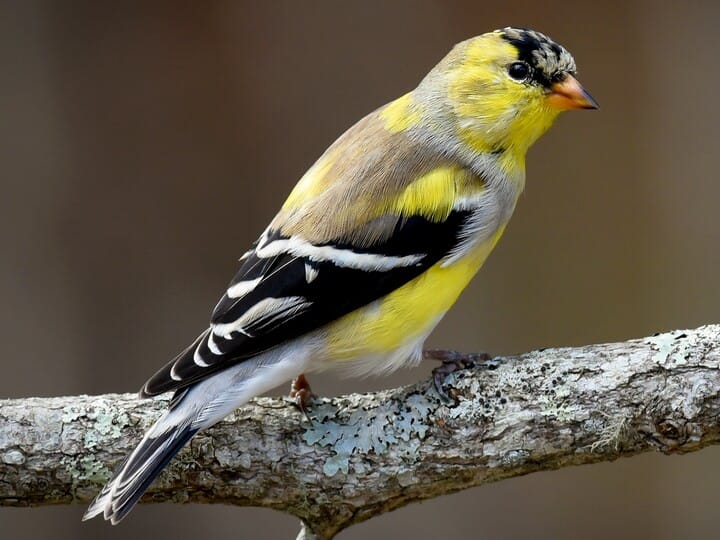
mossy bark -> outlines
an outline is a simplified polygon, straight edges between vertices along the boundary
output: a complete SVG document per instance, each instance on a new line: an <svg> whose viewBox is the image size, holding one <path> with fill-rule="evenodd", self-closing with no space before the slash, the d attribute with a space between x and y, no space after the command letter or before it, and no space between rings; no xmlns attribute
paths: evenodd
<svg viewBox="0 0 720 540"><path fill-rule="evenodd" d="M350 525L413 502L531 472L614 459L648 451L689 452L720 441L720 325L710 325L693 330L677 331L620 343L545 350L482 362L449 375L445 389L456 401L442 401L430 381L382 392L318 400L309 411L311 422L286 399L256 399L214 427L196 436L151 486L142 502L196 502L262 506L286 511L300 518L304 524L300 538L329 538ZM132 395L106 395L0 400L0 506L26 506L88 502L167 404L166 399L141 400Z"/></svg>

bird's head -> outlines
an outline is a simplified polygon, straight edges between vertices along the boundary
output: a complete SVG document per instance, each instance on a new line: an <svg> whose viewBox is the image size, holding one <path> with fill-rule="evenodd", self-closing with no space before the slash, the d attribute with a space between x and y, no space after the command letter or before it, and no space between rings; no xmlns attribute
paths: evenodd
<svg viewBox="0 0 720 540"><path fill-rule="evenodd" d="M458 44L430 73L417 89L416 94L423 97L429 105L453 124L453 129L463 142L479 152L498 152L507 150L522 154L550 127L561 111L572 109L593 109L599 106L575 78L576 64L569 52L546 36L533 30L506 28L473 38ZM431 105L433 100L440 105Z"/></svg>

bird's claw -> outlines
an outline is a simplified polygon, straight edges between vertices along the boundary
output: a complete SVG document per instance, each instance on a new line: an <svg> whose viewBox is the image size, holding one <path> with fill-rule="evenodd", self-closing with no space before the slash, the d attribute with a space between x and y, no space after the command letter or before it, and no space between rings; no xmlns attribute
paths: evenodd
<svg viewBox="0 0 720 540"><path fill-rule="evenodd" d="M308 409L312 403L317 397L317 395L313 393L309 383L304 374L300 374L292 381L289 396L308 421L312 424L313 422L308 413Z"/></svg>
<svg viewBox="0 0 720 540"><path fill-rule="evenodd" d="M471 353L467 354L451 350L425 350L423 353L423 359L439 360L441 365L432 370L433 382L436 391L443 401L457 403L457 399L453 396L448 395L444 387L445 381L448 375L456 371L475 367L480 363L493 359L491 355L485 352Z"/></svg>

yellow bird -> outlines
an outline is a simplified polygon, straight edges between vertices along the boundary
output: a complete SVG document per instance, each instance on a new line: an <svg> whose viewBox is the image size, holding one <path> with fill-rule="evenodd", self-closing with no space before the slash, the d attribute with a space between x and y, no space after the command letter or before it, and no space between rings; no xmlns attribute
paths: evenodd
<svg viewBox="0 0 720 540"><path fill-rule="evenodd" d="M241 267L212 313L210 326L189 347L149 379L139 394L143 397L174 391L168 410L148 432L89 507L83 519L101 514L114 524L123 519L169 460L200 430L208 428L253 397L304 373L338 367L357 375L385 373L421 360L424 341L471 280L499 239L525 186L525 153L564 110L598 107L574 77L577 65L568 51L539 32L506 27L459 43L425 77L414 90L371 113L340 136L299 181L271 223L241 259Z"/></svg>

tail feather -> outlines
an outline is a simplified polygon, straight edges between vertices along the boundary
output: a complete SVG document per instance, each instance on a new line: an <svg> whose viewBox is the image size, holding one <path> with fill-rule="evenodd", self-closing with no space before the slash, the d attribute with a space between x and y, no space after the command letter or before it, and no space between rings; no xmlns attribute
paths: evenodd
<svg viewBox="0 0 720 540"><path fill-rule="evenodd" d="M138 446L120 466L84 514L83 521L101 514L115 525L126 516L160 472L172 458L197 432L213 425L251 398L295 377L302 372L317 348L315 340L308 337L308 341L292 341L228 368L176 394L172 399L169 410L148 431Z"/></svg>
<svg viewBox="0 0 720 540"><path fill-rule="evenodd" d="M160 431L161 421L149 432L135 450L116 472L108 483L98 495L83 516L83 521L101 514L113 524L120 522L131 510L152 482L166 465L195 434L199 430L186 423L180 426L170 426Z"/></svg>

